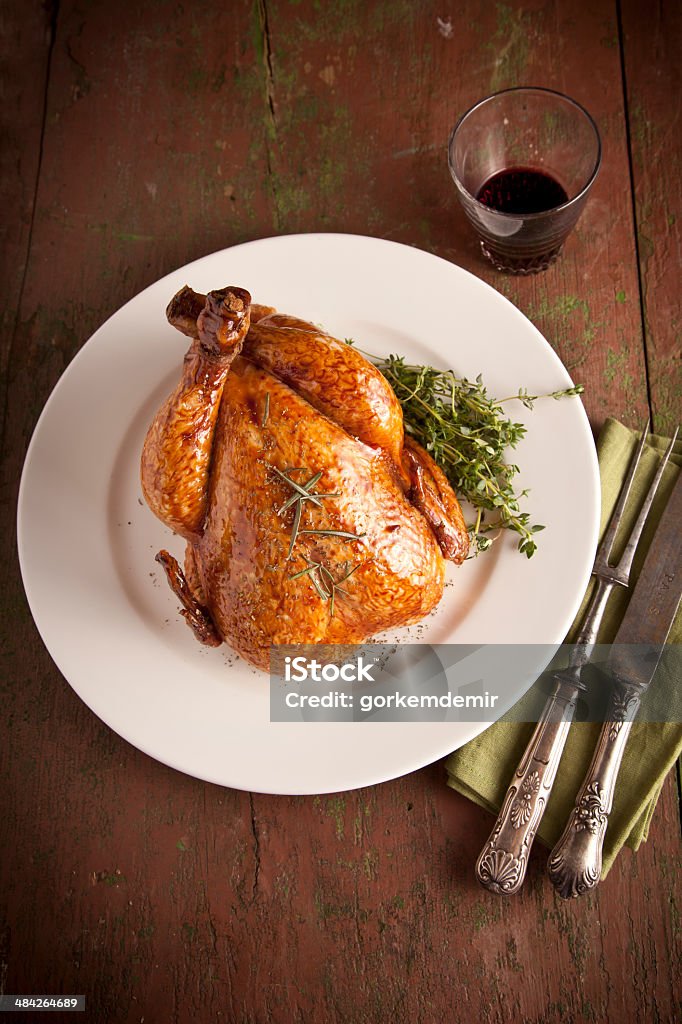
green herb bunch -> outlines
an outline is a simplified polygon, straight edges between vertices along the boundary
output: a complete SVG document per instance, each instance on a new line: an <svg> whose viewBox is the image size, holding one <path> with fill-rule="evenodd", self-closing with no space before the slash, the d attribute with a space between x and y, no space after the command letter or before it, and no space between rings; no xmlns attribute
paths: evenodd
<svg viewBox="0 0 682 1024"><path fill-rule="evenodd" d="M489 397L480 375L473 382L456 376L452 370L441 371L429 366L409 365L403 357L392 355L385 359L370 358L392 386L403 409L405 431L426 449L445 473L456 492L473 506L477 517L469 527L473 554L486 550L502 529L510 529L519 535L518 550L530 558L537 549L535 537L545 526L531 523L529 513L520 511L520 502L529 492L515 490L514 479L519 470L518 466L506 460L508 450L515 448L526 432L526 427L507 418L502 407L505 402L517 399L530 410L539 397L560 398L583 393L583 386L578 386L544 396L530 396L525 389L505 399L493 399Z"/></svg>

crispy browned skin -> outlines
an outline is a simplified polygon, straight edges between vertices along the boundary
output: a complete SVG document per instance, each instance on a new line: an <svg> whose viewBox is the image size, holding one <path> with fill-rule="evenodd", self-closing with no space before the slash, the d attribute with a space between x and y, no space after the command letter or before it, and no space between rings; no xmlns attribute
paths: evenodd
<svg viewBox="0 0 682 1024"><path fill-rule="evenodd" d="M339 341L308 321L275 312L272 307L252 306L250 328L244 344L244 354L301 394L318 410L331 418L351 434L371 445L382 448L390 455L402 475L403 471L401 456L403 441L402 411L395 394L379 371L353 347ZM185 286L172 300L167 310L168 320L183 333L196 338L196 328L192 330L192 316L196 320L205 297Z"/></svg>
<svg viewBox="0 0 682 1024"><path fill-rule="evenodd" d="M400 469L403 438L402 410L394 393L378 370L353 347L332 337L306 321L276 313L252 325L245 343L244 353L306 398L313 407L335 421L350 434L373 446L382 448Z"/></svg>
<svg viewBox="0 0 682 1024"><path fill-rule="evenodd" d="M169 527L189 539L201 533L207 509L209 466L212 455L214 431L224 384L233 360L240 350L249 327L250 294L242 289L228 288L208 294L195 326L197 336L185 357L181 381L157 414L148 432L142 455L141 479L144 495L152 511ZM182 295L182 302L186 304L188 290L183 288L171 305Z"/></svg>
<svg viewBox="0 0 682 1024"><path fill-rule="evenodd" d="M468 534L460 505L444 473L427 452L407 434L404 439L403 462L407 469L411 482L409 498L412 503L424 516L434 532L444 557L460 564L468 553Z"/></svg>
<svg viewBox="0 0 682 1024"><path fill-rule="evenodd" d="M388 382L357 352L302 321L265 312L244 338L248 309L238 325L226 293L242 297L239 289L227 289L204 300L232 322L218 351L204 352L201 329L190 349L189 360L205 360L211 386L201 391L193 364L151 425L141 462L147 500L160 519L188 538L185 578L177 565L164 564L199 639L212 643L214 635L204 619L209 614L216 632L255 665L267 668L272 643L357 643L382 630L418 621L439 603L444 585L444 555L460 562L466 552L466 531L456 498L430 456L410 441L403 450L402 413ZM311 491L331 496L302 503L300 533L290 553L294 507L281 511L293 490L275 471L285 471L302 486L314 475L321 474ZM298 575L313 563L321 564L336 582L354 569L335 594L334 608L320 596L313 573ZM169 307L169 320L191 335L188 311L196 307L196 300L184 290ZM306 532L315 530L345 531L356 539ZM189 456L194 438L200 441L201 455ZM187 407L200 427L187 429ZM203 401L205 417L198 416Z"/></svg>

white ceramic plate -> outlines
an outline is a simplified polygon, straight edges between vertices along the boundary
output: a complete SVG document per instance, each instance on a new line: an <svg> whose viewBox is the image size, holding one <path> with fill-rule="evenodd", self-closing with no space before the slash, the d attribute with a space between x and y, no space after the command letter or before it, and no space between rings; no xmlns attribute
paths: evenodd
<svg viewBox="0 0 682 1024"><path fill-rule="evenodd" d="M377 783L421 767L468 741L490 723L269 723L269 681L226 648L204 649L193 639L153 557L164 545L180 557L184 547L143 506L138 473L140 451L148 423L177 380L187 341L165 322L165 304L184 283L203 291L231 284L246 287L257 301L320 323L337 337L353 337L364 349L383 355L394 352L472 377L482 372L490 393L500 398L524 387L537 394L571 386L566 369L534 326L500 294L462 269L420 250L379 239L351 235L311 234L258 240L207 256L163 278L126 304L93 335L64 373L43 411L27 453L19 496L18 539L22 573L33 616L49 652L72 687L99 717L130 743L170 766L211 782L254 791L293 794L332 792ZM589 423L579 400L543 401L531 412L514 403L512 414L530 428L517 453L533 519L546 525L533 560L518 554L512 536L499 541L492 552L451 572L453 582L421 638L431 643L560 643L580 604L594 558L599 514L598 468Z"/></svg>

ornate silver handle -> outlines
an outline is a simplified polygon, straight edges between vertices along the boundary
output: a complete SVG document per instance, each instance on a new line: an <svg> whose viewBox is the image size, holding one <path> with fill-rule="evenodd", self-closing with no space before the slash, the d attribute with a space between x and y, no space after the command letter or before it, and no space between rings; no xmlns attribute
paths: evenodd
<svg viewBox="0 0 682 1024"><path fill-rule="evenodd" d="M555 888L563 899L575 898L597 885L601 876L603 842L613 801L615 786L624 750L634 718L639 708L640 694L636 688L616 683L611 696L609 708L592 761L563 834L551 853L548 865L549 876Z"/></svg>
<svg viewBox="0 0 682 1024"><path fill-rule="evenodd" d="M494 828L476 863L476 875L480 883L492 892L508 895L516 893L521 886L525 877L529 852L551 791L573 716L578 695L585 687L581 680L582 669L589 659L597 637L597 633L614 581L598 578L575 645L571 648L568 667L555 673L556 686L548 700L507 792Z"/></svg>
<svg viewBox="0 0 682 1024"><path fill-rule="evenodd" d="M557 677L556 689L548 700L508 790L493 830L476 863L476 876L483 886L496 894L511 895L518 891L525 877L529 852L540 820L549 797L574 712L577 695L582 686L577 679Z"/></svg>

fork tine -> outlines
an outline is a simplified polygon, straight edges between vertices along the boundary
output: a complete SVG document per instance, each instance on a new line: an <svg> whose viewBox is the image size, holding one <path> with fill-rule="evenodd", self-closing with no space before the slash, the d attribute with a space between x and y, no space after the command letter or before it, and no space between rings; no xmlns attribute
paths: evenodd
<svg viewBox="0 0 682 1024"><path fill-rule="evenodd" d="M655 475L631 532L624 550L617 567L620 573L628 577L633 561L636 548L666 465L673 450L679 431L679 426L675 431L664 455L660 462Z"/></svg>
<svg viewBox="0 0 682 1024"><path fill-rule="evenodd" d="M631 459L627 474L623 482L619 496L606 531L599 546L595 563L595 568L608 566L608 561L616 534L621 521L623 511L628 498L637 467L639 463L649 430L650 422L648 418L642 431L638 445Z"/></svg>

